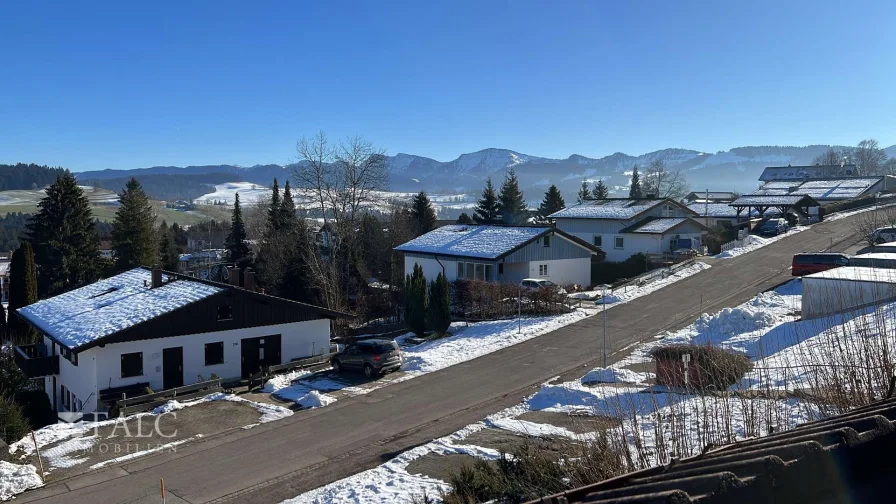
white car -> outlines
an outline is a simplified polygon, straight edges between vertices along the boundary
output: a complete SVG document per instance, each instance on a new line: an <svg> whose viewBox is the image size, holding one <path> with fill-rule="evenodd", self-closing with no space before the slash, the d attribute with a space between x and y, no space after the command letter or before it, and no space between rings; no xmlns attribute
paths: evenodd
<svg viewBox="0 0 896 504"><path fill-rule="evenodd" d="M869 238L871 242L875 244L886 243L896 241L896 227L885 227L883 228L879 228L872 232Z"/></svg>
<svg viewBox="0 0 896 504"><path fill-rule="evenodd" d="M552 287L556 288L558 294L566 294L567 292L564 288L550 281L545 279L533 278L527 278L522 280L520 284L522 287L536 289L546 287Z"/></svg>

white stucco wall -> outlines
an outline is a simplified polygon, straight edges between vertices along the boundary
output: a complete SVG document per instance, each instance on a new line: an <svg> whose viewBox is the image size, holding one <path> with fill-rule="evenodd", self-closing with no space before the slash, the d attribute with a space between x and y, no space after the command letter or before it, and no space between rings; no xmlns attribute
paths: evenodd
<svg viewBox="0 0 896 504"><path fill-rule="evenodd" d="M584 258L582 259L571 259L540 261L533 261L528 263L528 278L545 278L559 285L564 285L577 284L586 286L590 285L591 279L591 262L590 258ZM539 275L540 265L547 265L548 275Z"/></svg>
<svg viewBox="0 0 896 504"><path fill-rule="evenodd" d="M239 377L241 373L241 339L281 334L281 362L327 352L330 344L329 319L309 321L183 336L109 344L102 348L96 347L81 354L87 360L87 354L93 353L95 364L92 386L94 391L148 381L152 389L158 391L163 389L163 371L162 352L164 348L183 347L184 385L195 383L199 374L208 379L213 372L223 379ZM121 378L121 354L143 352L143 376ZM224 342L224 363L205 367L205 343ZM59 384L80 383L90 377L85 366L80 376L59 375ZM80 355L78 369L82 370ZM62 358L61 362L69 363Z"/></svg>
<svg viewBox="0 0 896 504"><path fill-rule="evenodd" d="M74 394L83 403L81 411L90 412L95 411L97 398L96 385L96 369L95 354L93 349L78 354L78 366L74 365L61 355L60 349L57 344L56 353L59 357L59 373L56 377L56 389L53 391L53 377L45 377L45 388L52 407L55 393L57 410L65 411L61 389L63 385ZM48 338L44 337L44 342L51 355L53 342ZM72 404L72 411L77 411L77 406Z"/></svg>
<svg viewBox="0 0 896 504"><path fill-rule="evenodd" d="M433 280L438 276L438 274L443 272L443 268L448 281L451 282L457 279L457 265L455 260L442 258L438 260L431 258L406 256L405 257L405 275L412 274L415 263L420 265L423 269L424 275L428 281Z"/></svg>

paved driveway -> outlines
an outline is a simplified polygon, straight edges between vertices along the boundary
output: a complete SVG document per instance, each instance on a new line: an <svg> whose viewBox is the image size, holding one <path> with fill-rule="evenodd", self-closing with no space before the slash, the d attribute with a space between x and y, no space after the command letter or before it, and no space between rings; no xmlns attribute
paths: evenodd
<svg viewBox="0 0 896 504"><path fill-rule="evenodd" d="M88 474L19 497L20 502L74 503L159 502L159 480L164 477L169 493L168 503L238 502L243 503L277 502L374 466L407 449L452 432L522 400L542 383L558 375L572 380L601 362L602 319L599 315L474 360L338 402L325 408L300 412L287 419L181 447L176 453L161 454ZM699 314L742 303L761 291L787 280L792 253L845 248L857 241L850 226L855 217L820 224L741 257L715 262L710 269L631 302L607 310L610 348L615 352L664 330L676 329L692 322Z"/></svg>

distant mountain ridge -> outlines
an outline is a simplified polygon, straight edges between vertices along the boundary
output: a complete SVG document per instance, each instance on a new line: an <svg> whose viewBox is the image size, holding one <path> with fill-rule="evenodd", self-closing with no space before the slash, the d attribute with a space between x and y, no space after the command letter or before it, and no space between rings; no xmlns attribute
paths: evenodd
<svg viewBox="0 0 896 504"><path fill-rule="evenodd" d="M659 158L669 167L680 167L687 171L688 182L694 190L749 191L758 185L758 176L766 166L785 165L807 165L831 145L811 145L802 147L780 146L751 146L710 153L687 149L671 148L634 156L619 152L600 158L589 158L575 153L563 160L530 155L507 149L491 148L461 155L452 161L442 162L427 157L401 153L387 158L390 175L390 190L408 192L423 190L444 193L479 193L487 177L492 176L498 185L506 169L514 168L528 199L537 201L550 184L556 184L568 199L572 198L584 178L592 183L601 178L618 194L624 193L629 182L629 173L635 165L643 168ZM259 165L248 167L229 165L208 165L180 167L164 166L127 170L105 170L76 173L80 180L104 179L157 174L184 174L193 175L229 173L234 175L234 180L267 185L276 177L282 180L290 175L288 167L277 165ZM896 157L896 145L884 149L889 157Z"/></svg>

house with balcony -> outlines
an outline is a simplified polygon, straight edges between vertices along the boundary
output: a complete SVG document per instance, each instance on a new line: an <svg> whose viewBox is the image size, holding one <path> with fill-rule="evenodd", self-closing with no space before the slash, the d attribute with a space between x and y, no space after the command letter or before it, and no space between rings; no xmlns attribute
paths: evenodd
<svg viewBox="0 0 896 504"><path fill-rule="evenodd" d="M663 254L686 250L699 250L702 245L702 236L711 229L696 219L698 213L679 202L666 198L611 198L599 200L592 200L568 207L549 216L557 229L599 248L605 252L607 261L620 262L638 253L653 254Z"/></svg>
<svg viewBox="0 0 896 504"><path fill-rule="evenodd" d="M19 309L16 314L41 333L40 343L15 347L15 360L28 378L41 379L56 411L89 413L106 411L109 406L101 398L121 396L122 391L141 392L147 388L159 391L196 383L200 375L207 378L214 374L225 380L249 377L263 367L330 352L330 321L346 315L320 307L291 301L255 292L254 273L249 269L241 276L238 269L232 268L229 283L214 282L149 268L137 268Z"/></svg>
<svg viewBox="0 0 896 504"><path fill-rule="evenodd" d="M559 229L543 226L526 226L448 225L433 230L394 249L404 253L405 274L412 274L415 263L422 268L427 281L432 281L442 272L450 282L459 279L474 279L513 283L517 283L526 278L542 278L560 285L576 284L586 286L591 283L591 261L593 256L603 254L598 248Z"/></svg>

